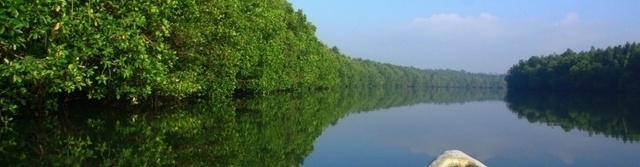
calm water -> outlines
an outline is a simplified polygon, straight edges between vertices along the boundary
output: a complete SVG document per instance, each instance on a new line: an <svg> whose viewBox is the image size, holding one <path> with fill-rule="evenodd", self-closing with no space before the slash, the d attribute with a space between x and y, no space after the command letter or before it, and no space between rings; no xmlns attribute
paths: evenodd
<svg viewBox="0 0 640 167"><path fill-rule="evenodd" d="M372 89L368 90L348 90L274 95L249 99L236 100L204 101L161 108L132 107L124 108L87 103L77 106L70 106L64 111L49 117L16 117L11 131L0 133L0 166L169 166L424 166L445 150L454 149L461 150L490 166L640 166L640 114L640 99L636 96L582 94L508 93L502 90L446 89L433 89L423 90L403 89L395 90Z"/></svg>
<svg viewBox="0 0 640 167"><path fill-rule="evenodd" d="M575 95L528 94L524 95L510 93L510 97L506 101L486 101L451 104L421 104L391 108L351 115L342 119L334 126L327 129L314 143L314 151L306 158L303 166L424 166L444 151L451 149L461 150L490 166L640 166L640 144L637 143L639 138L638 107L634 100L625 96Z"/></svg>

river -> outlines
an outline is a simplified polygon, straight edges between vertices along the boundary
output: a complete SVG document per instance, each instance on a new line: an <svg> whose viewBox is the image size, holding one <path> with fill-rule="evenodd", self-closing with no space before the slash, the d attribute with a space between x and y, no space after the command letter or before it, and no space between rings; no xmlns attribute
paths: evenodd
<svg viewBox="0 0 640 167"><path fill-rule="evenodd" d="M640 166L640 130L638 97L626 95L580 94L528 92L510 92L488 89L376 89L279 94L245 99L201 101L150 108L142 106L122 108L91 103L69 107L59 114L47 117L19 117L14 120L13 131L1 134L0 163L4 166L104 166L108 165L145 166L424 166L445 150L458 149L490 166Z"/></svg>

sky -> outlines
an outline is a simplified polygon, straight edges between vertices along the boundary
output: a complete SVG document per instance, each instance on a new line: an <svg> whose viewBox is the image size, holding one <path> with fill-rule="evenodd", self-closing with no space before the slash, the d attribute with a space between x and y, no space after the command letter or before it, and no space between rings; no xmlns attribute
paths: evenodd
<svg viewBox="0 0 640 167"><path fill-rule="evenodd" d="M576 51L588 50L592 47L599 48L622 45L628 42L640 42L640 0L481 0L289 0L293 7L301 10L306 14L307 20L316 26L316 36L328 46L337 46L341 52L351 57L367 59L380 62L426 69L443 69L464 70L470 72L502 74L519 61L530 57L561 53L569 49Z"/></svg>

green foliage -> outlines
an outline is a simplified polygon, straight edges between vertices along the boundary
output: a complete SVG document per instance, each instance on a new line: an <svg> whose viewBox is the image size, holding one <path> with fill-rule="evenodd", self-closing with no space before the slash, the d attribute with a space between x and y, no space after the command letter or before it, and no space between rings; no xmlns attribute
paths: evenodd
<svg viewBox="0 0 640 167"><path fill-rule="evenodd" d="M176 59L175 53L166 42L171 28L171 23L186 14L183 10L192 10L188 8L183 8L188 1L157 0L153 1L109 1L89 0L85 1L59 0L25 1L24 0L0 2L0 21L2 21L0 39L0 86L0 116L4 125L8 125L7 119L11 115L17 114L20 106L31 107L20 110L35 112L47 112L57 109L59 98L79 97L92 99L115 98L125 98L133 103L163 89L170 81L168 75ZM163 94L178 94L182 92L167 92Z"/></svg>
<svg viewBox="0 0 640 167"><path fill-rule="evenodd" d="M525 61L521 61L510 69L505 79L510 89L533 90L574 91L605 91L628 92L640 92L640 46L634 42L603 49L596 49L592 47L590 51L582 51L577 53L569 49L560 55L554 54L539 57L534 56Z"/></svg>
<svg viewBox="0 0 640 167"><path fill-rule="evenodd" d="M426 85L430 87L438 87L461 88L506 88L506 83L504 80L505 75L499 75L476 73L472 73L463 71L447 70L423 70L426 74Z"/></svg>
<svg viewBox="0 0 640 167"><path fill-rule="evenodd" d="M440 70L421 69L390 64L388 63L381 63L369 60L365 60L358 58L350 58L340 53L338 48L334 46L330 49L332 53L336 54L341 68L338 68L339 79L343 86L348 87L385 87L389 88L426 87L468 88L504 88L507 86L503 75L499 75L476 73L471 73L463 71L447 70L438 69Z"/></svg>
<svg viewBox="0 0 640 167"><path fill-rule="evenodd" d="M61 107L88 100L100 100L106 103L157 104L191 98L223 99L242 93L261 95L282 91L305 92L321 89L332 90L345 87L362 88L383 87L387 88L408 87L419 88L429 86L464 87L494 87L478 84L452 85L457 82L466 82L465 77L475 78L467 74L450 80L445 85L429 84L432 76L419 69L350 58L340 53L337 47L330 48L318 40L315 34L315 28L301 11L295 11L289 3L283 0L255 1L167 0L133 1L91 0L15 0L0 2L0 74L0 134L3 138L0 150L4 153L14 147L35 149L43 160L26 165L39 166L50 164L64 166L85 165L114 165L157 166L192 159L191 155L208 155L192 163L227 160L229 164L237 164L229 154L211 153L207 150L232 150L239 143L250 144L254 141L236 138L239 132L233 131L237 122L250 124L234 130L265 133L276 139L278 129L263 131L243 118L232 118L233 107L225 101L196 113L189 112L163 117L117 113L128 119L106 118L79 121L70 126L47 122L51 118L35 121L15 118L35 116L53 117L68 114L56 111ZM314 101L309 113L295 123L302 124L314 123L319 111L335 111L323 106L331 106ZM206 147L169 142L215 133L224 132L219 138L198 142ZM21 154L8 155L8 159L21 161L33 156L20 149L13 149ZM243 106L250 110L269 110L255 106L276 107L277 98L273 103ZM307 153L310 148L306 144L302 150L287 150L293 154ZM279 127L287 125L283 120L265 121ZM287 164L300 161L300 159L281 159L270 157ZM304 137L297 141L289 141L309 144L314 137ZM222 125L204 119L209 117L221 118ZM270 117L283 115L274 111L260 113ZM389 107L401 101L379 101ZM292 104L281 110L294 110L301 106ZM35 132L13 136L18 130ZM326 122L315 123L323 125L335 118L328 116ZM287 131L306 130L291 126ZM310 132L319 133L318 127L313 127ZM186 129L187 133L170 129ZM28 135L36 135L38 139L30 139ZM220 141L235 141L228 145ZM273 166L287 166L274 162ZM212 130L203 130L199 127L208 127ZM88 113L105 111L87 110ZM162 122L155 119L172 120ZM294 98L308 98L303 95ZM451 75L443 73L437 76Z"/></svg>
<svg viewBox="0 0 640 167"><path fill-rule="evenodd" d="M0 26L0 60L0 101L3 123L8 125L8 115L18 114L19 106L30 106L34 112L46 112L55 110L62 99L77 98L102 99L126 99L135 104L151 96L162 96L180 99L191 96L228 97L238 90L256 94L262 94L278 91L299 91L345 87L411 87L434 86L461 87L493 87L488 84L429 84L431 79L418 69L358 59L352 59L340 53L338 47L329 48L317 39L314 26L308 22L302 11L295 11L289 3L283 0L259 1L162 0L142 1L57 0L31 1L18 0L0 3L0 19L4 24ZM467 82L475 77L463 76L448 82Z"/></svg>
<svg viewBox="0 0 640 167"><path fill-rule="evenodd" d="M630 94L612 94L566 93L536 92L521 92L509 91L505 98L508 108L520 118L526 119L530 122L535 122L544 123L550 126L558 126L567 132L576 129L582 131L586 131L590 134L599 134L620 139L626 142L636 142L640 141L640 123L636 120L639 116L640 105L638 105L638 96Z"/></svg>

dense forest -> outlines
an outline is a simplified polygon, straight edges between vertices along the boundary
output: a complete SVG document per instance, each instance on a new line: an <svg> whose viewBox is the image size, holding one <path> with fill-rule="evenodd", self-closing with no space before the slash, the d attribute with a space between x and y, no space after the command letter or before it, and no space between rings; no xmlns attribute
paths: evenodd
<svg viewBox="0 0 640 167"><path fill-rule="evenodd" d="M427 87L447 87L454 88L452 87L463 88L504 88L506 84L504 80L505 75L486 74L465 72L464 70L459 71L453 70L444 70L440 69L436 70L428 69L422 70L426 75L425 83Z"/></svg>
<svg viewBox="0 0 640 167"><path fill-rule="evenodd" d="M358 58L351 58L339 52L336 46L332 47L333 52L348 60L341 67L339 73L341 86L350 87L429 87L452 88L506 88L506 83L504 80L504 75L487 74L479 73L472 73L461 70L459 71L446 69L420 69L412 67L407 67L395 65L387 63L381 63L369 60L365 60Z"/></svg>
<svg viewBox="0 0 640 167"><path fill-rule="evenodd" d="M276 91L299 91L351 87L406 87L427 86L450 87L501 87L505 85L482 79L496 77L446 71L425 71L419 69L353 58L342 54L337 47L328 47L315 37L315 28L301 11L296 11L286 0L252 1L229 0L225 1L193 0L112 1L94 0L58 0L54 1L9 1L0 3L0 44L0 110L3 124L8 122L7 115L20 114L19 110L38 112L55 110L59 105L75 99L117 99L134 104L145 102L149 99L179 99L196 96L203 97L226 98L238 93L247 94L263 94Z"/></svg>
<svg viewBox="0 0 640 167"><path fill-rule="evenodd" d="M593 47L588 51L582 51L577 53L569 49L561 54L551 54L547 56L534 56L525 61L521 61L517 64L510 68L505 78L509 89L530 90L576 91L587 91L628 92L640 92L640 44L628 43L604 49L596 49Z"/></svg>

